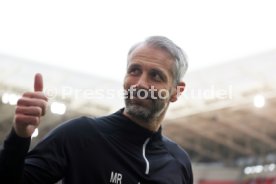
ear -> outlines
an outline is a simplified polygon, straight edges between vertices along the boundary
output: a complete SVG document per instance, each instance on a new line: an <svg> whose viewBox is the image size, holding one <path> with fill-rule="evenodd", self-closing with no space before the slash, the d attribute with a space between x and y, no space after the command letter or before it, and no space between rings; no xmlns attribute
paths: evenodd
<svg viewBox="0 0 276 184"><path fill-rule="evenodd" d="M178 97L181 95L184 90L186 85L185 83L181 81L182 82L179 82L173 90L172 93L170 100L170 102L174 102L177 101Z"/></svg>

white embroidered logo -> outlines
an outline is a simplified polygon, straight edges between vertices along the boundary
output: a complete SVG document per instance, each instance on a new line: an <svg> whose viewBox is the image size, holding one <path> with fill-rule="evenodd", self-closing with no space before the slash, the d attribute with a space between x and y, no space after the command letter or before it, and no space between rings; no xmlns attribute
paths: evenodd
<svg viewBox="0 0 276 184"><path fill-rule="evenodd" d="M122 179L123 175L121 173L113 172L114 171L111 172L110 183L118 184L122 184Z"/></svg>

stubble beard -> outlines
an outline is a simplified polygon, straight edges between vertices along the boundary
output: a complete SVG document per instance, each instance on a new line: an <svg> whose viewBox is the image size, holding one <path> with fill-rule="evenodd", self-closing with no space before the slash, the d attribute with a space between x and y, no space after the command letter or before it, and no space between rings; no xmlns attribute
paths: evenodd
<svg viewBox="0 0 276 184"><path fill-rule="evenodd" d="M152 104L147 107L134 102L130 99L125 99L126 111L127 113L136 119L146 122L150 122L158 117L163 113L166 108L165 105L166 105L164 100L160 99L151 99L150 102Z"/></svg>

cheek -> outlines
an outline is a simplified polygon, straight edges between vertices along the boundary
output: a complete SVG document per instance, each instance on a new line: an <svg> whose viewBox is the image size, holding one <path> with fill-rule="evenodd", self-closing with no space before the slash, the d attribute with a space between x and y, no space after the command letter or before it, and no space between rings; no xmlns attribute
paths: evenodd
<svg viewBox="0 0 276 184"><path fill-rule="evenodd" d="M127 86L127 82L128 81L124 80L123 87L124 89L128 89L127 88L128 84Z"/></svg>
<svg viewBox="0 0 276 184"><path fill-rule="evenodd" d="M129 89L132 84L130 79L127 77L125 77L123 86L125 90L126 89Z"/></svg>
<svg viewBox="0 0 276 184"><path fill-rule="evenodd" d="M157 93L158 97L164 100L170 99L171 93L170 95L170 90L165 88L162 88L158 89Z"/></svg>
<svg viewBox="0 0 276 184"><path fill-rule="evenodd" d="M133 85L137 84L135 83L136 81L134 77L125 77L124 82L124 87L128 87L128 88L132 85Z"/></svg>

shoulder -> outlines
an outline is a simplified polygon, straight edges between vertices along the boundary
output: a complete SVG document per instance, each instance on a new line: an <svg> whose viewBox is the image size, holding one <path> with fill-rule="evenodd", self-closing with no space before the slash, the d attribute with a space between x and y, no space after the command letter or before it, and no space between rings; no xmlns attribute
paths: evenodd
<svg viewBox="0 0 276 184"><path fill-rule="evenodd" d="M83 138L92 136L98 134L106 129L107 129L107 131L110 126L109 119L110 119L110 115L108 116L95 117L83 116L79 117L72 119L71 119L60 124L46 135L46 137L61 137L59 138L65 137L66 139L82 137Z"/></svg>
<svg viewBox="0 0 276 184"><path fill-rule="evenodd" d="M81 116L83 117L79 117L72 119L71 119L60 124L50 132L50 134L55 133L70 133L74 132L75 133L82 130L87 128L92 121L93 123L94 119L92 118L90 118L86 116Z"/></svg>
<svg viewBox="0 0 276 184"><path fill-rule="evenodd" d="M42 142L48 140L48 141L53 140L57 140L62 141L77 137L86 134L89 130L90 134L92 130L93 131L94 127L90 125L96 124L93 122L95 121L94 118L89 117L85 116L81 116L83 117L78 117L61 123L47 133L40 142Z"/></svg>

